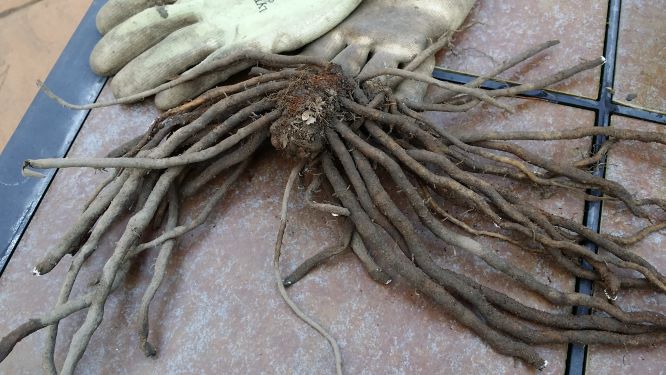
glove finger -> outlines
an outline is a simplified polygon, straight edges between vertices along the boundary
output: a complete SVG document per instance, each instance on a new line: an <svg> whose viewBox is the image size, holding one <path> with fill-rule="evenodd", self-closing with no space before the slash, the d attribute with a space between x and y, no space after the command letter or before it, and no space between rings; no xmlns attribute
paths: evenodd
<svg viewBox="0 0 666 375"><path fill-rule="evenodd" d="M395 92L397 99L421 102L425 95L429 84L423 82L411 80L405 80L399 84ZM429 77L432 76L432 73L436 64L436 60L435 56L431 56L418 66L414 71L417 73L425 75Z"/></svg>
<svg viewBox="0 0 666 375"><path fill-rule="evenodd" d="M359 80L362 77L368 77L376 71L383 68L397 68L403 59L399 56L391 52L383 50L378 50L368 61L365 65L361 71L359 75ZM381 76L377 78L381 83L384 83L391 77L387 76Z"/></svg>
<svg viewBox="0 0 666 375"><path fill-rule="evenodd" d="M144 10L154 6L163 5L175 2L175 0L166 1L164 0L109 0L99 11L96 16L96 26L100 33L105 34L113 28L128 19Z"/></svg>
<svg viewBox="0 0 666 375"><path fill-rule="evenodd" d="M242 63L231 66L222 71L212 72L159 93L155 97L155 103L158 109L165 110L173 108L181 104L186 101L194 98L207 90L228 79L232 76L250 67L255 64L249 63Z"/></svg>
<svg viewBox="0 0 666 375"><path fill-rule="evenodd" d="M178 11L175 5L147 9L133 16L110 31L98 42L90 56L90 65L94 72L100 75L106 76L114 74L136 57L159 42L173 32L195 23L197 19L193 13L186 11Z"/></svg>
<svg viewBox="0 0 666 375"><path fill-rule="evenodd" d="M346 44L342 38L334 31L332 31L307 45L301 53L302 55L318 57L331 61L336 55L342 51Z"/></svg>
<svg viewBox="0 0 666 375"><path fill-rule="evenodd" d="M369 45L353 44L348 46L333 58L332 62L341 66L344 72L354 77L356 77L366 62L371 49Z"/></svg>
<svg viewBox="0 0 666 375"><path fill-rule="evenodd" d="M131 61L117 73L111 83L112 91L117 98L123 97L151 89L179 75L189 67L202 61L219 46L215 42L210 40L199 45L192 42L197 40L196 36L202 35L199 25L192 25L175 32Z"/></svg>

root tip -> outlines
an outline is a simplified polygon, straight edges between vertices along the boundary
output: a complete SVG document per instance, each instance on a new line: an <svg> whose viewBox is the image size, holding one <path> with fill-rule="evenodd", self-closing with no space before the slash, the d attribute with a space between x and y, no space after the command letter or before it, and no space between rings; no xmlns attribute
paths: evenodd
<svg viewBox="0 0 666 375"><path fill-rule="evenodd" d="M157 355L157 351L152 344L151 344L147 341L145 341L142 345L142 352L143 350L145 356L149 358L155 358Z"/></svg>
<svg viewBox="0 0 666 375"><path fill-rule="evenodd" d="M34 171L30 169L31 165L31 161L30 160L26 160L23 164L21 171L21 172L24 177L44 178L45 176L44 174Z"/></svg>
<svg viewBox="0 0 666 375"><path fill-rule="evenodd" d="M546 360L544 360L543 364L537 369L540 371L541 371L545 369L548 365L548 361Z"/></svg>

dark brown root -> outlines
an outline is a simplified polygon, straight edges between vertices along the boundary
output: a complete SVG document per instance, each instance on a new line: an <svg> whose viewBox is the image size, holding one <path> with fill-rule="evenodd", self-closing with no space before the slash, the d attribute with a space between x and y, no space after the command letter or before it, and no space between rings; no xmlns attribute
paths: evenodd
<svg viewBox="0 0 666 375"><path fill-rule="evenodd" d="M317 267L331 258L343 253L345 250L349 249L354 227L350 227L346 232L346 233L341 244L328 247L317 253L303 262L283 280L283 286L288 287L294 284L304 277L313 269Z"/></svg>

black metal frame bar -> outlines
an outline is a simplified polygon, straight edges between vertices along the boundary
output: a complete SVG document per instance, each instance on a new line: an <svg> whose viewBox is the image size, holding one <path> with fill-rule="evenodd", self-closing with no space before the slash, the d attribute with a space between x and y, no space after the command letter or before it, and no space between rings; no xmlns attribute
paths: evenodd
<svg viewBox="0 0 666 375"><path fill-rule="evenodd" d="M40 92L36 96L0 156L0 206L2 210L0 217L0 276L55 175L55 171L45 171L46 177L41 179L22 177L20 166L24 160L32 158L65 156L87 117L89 111L73 111L60 106ZM95 15L106 0L94 0L84 17L46 79L45 84L71 102L80 103L95 102L106 80L94 74L88 65L88 57L99 38L95 23Z"/></svg>
<svg viewBox="0 0 666 375"><path fill-rule="evenodd" d="M557 104L582 109L595 111L599 111L599 100L579 96L551 90L531 90L519 96L528 98L544 100L553 104ZM647 110L612 102L608 102L608 113L666 125L666 115L662 113ZM474 80L477 76L455 71L443 69L438 67L433 73L434 78L452 83L465 84ZM498 80L489 80L480 87L487 89L501 89L518 85L516 83Z"/></svg>
<svg viewBox="0 0 666 375"><path fill-rule="evenodd" d="M62 108L40 92L34 100L0 156L0 205L4 213L0 216L0 276L56 173L47 171L44 179L25 178L21 176L19 167L26 158L62 156L66 154L87 117L89 111L73 111ZM621 0L609 0L607 29L605 39L604 54L607 60L602 69L598 100L547 90L536 90L525 93L525 97L541 99L555 104L595 111L596 115L596 126L610 126L611 115L618 115L666 125L666 115L613 102L612 91L607 89L613 87L620 18ZM94 0L85 16L47 78L46 84L71 102L92 102L96 100L107 80L93 74L88 65L88 57L99 37L95 28L95 14L107 0ZM566 375L584 375L587 356L587 347L582 345L569 345L567 358ZM584 223L589 228L599 232L602 203L587 201L585 207ZM476 78L463 73L436 68L432 77L445 81L464 84ZM576 292L592 294L592 282L588 280L576 279ZM514 83L490 80L482 86L489 89L498 89L514 85ZM604 177L605 173L605 163L599 163L593 174ZM598 136L593 139L591 149L596 150L606 138ZM575 306L573 314L590 314L589 308ZM597 251L595 244L586 244L591 251ZM596 191L588 192L599 195Z"/></svg>

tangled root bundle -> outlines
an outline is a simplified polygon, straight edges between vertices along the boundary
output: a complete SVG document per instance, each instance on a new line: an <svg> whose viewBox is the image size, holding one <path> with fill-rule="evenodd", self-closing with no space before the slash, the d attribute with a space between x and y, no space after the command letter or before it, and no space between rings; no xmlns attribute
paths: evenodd
<svg viewBox="0 0 666 375"><path fill-rule="evenodd" d="M587 168L602 160L614 143L625 141L666 143L666 134L613 128L581 128L565 131L478 132L453 134L424 116L423 111L464 111L483 103L510 109L497 98L546 86L603 63L603 59L587 61L534 83L493 91L478 89L482 82L547 47L541 46L515 58L489 75L464 86L442 83L409 71L418 61L402 70L384 69L371 77L349 78L335 64L309 57L242 53L214 63L217 69L242 61L256 62L260 74L236 84L215 88L190 102L160 115L143 135L120 146L104 158L78 158L26 160L23 172L34 175L32 168L92 167L113 169L112 175L97 190L76 223L36 265L35 274L47 274L70 253L73 259L53 310L18 327L0 340L0 360L5 358L19 340L40 329L47 328L46 368L56 374L53 355L59 320L87 308L87 317L73 337L61 373L71 374L101 320L108 296L123 280L136 255L150 248L160 248L152 280L144 295L138 316L138 344L148 357L157 352L149 340L149 310L152 298L164 277L167 263L179 237L203 222L249 165L255 152L266 143L298 160L286 188L274 261L280 292L297 314L324 335L335 350L338 373L342 362L334 339L289 300L285 289L329 258L351 247L373 280L385 285L397 277L428 298L502 354L518 358L539 369L547 365L533 346L555 343L570 343L636 346L666 342L666 315L656 312L623 310L613 302L620 290L650 289L657 293L666 293L666 277L646 260L626 248L666 226L658 217L666 208L666 199L635 199L621 184L590 174ZM309 180L306 195L308 205L331 215L345 217L350 225L342 246L321 251L282 280L278 265L287 217L286 204L291 187L302 169ZM569 218L552 214L524 201L517 193L492 183L497 176L541 188L560 188L594 199L616 200L637 217L650 219L650 224L631 237L600 234ZM585 306L601 313L583 316L552 313L536 309L476 281L470 276L437 265L415 226L424 227L445 246L466 251L555 306ZM601 296L558 290L482 245L476 238L490 236L536 253L574 276L594 280L605 293ZM597 153L573 163L558 163L517 145L510 140L566 140L604 134L610 139ZM97 281L86 295L70 296L78 272L112 225L131 210L131 217ZM400 79L413 79L435 84L447 90L434 104L397 99L391 89ZM205 208L191 221L183 220L180 210L183 201L197 194L222 172L227 174L226 181L209 196ZM498 230L482 232L455 215L453 207L476 210ZM339 204L314 202L313 193L325 182L330 185ZM396 186L407 202L400 205L389 192ZM581 243L593 242L606 251L594 254ZM603 199L586 193L592 189L603 193ZM149 238L153 228L161 228L160 235Z"/></svg>

